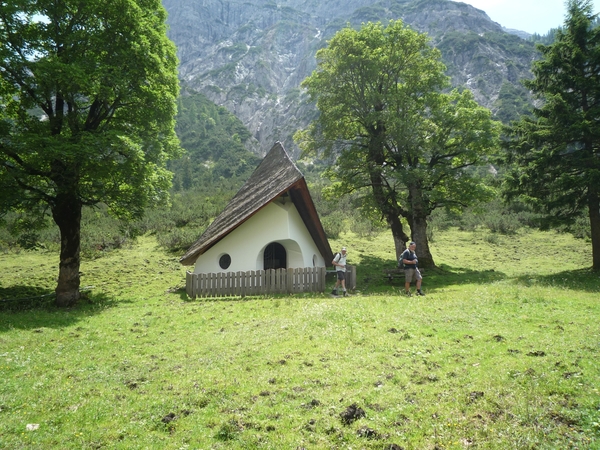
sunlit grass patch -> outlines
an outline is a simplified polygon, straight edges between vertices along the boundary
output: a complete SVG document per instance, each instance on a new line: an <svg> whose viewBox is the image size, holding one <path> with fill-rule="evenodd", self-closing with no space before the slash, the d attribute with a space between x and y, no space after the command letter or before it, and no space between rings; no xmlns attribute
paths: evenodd
<svg viewBox="0 0 600 450"><path fill-rule="evenodd" d="M400 296L402 281L380 279L380 270L395 262L389 236L366 239L348 235L332 244L349 246L349 261L358 267L358 290L348 299L317 295L191 300L182 295L183 271L174 256L162 253L151 238L145 238L135 247L115 251L83 265L83 285L92 286L78 307L62 311L49 307L0 312L0 442L3 448L172 448L244 449L253 448L422 448L596 448L600 441L600 372L597 364L600 348L598 277L587 269L586 250L580 252L579 265L554 271L553 249L521 257L521 261L538 261L539 272L507 269L508 256L496 257L497 265L470 261L472 244L487 262L486 252L499 250L482 239L469 245L472 234L452 231L438 237L432 251L442 270L425 272L425 298ZM30 253L24 266L19 258L0 257L3 269L2 289L8 290L23 283L12 268L49 264L39 275L42 280L54 276L50 254ZM527 246L527 235L519 236L521 248ZM532 242L545 241L531 232Z"/></svg>

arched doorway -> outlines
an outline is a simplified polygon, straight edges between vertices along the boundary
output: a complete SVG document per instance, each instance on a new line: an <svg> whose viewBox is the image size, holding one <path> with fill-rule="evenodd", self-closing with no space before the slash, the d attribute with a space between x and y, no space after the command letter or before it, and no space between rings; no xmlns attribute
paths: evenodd
<svg viewBox="0 0 600 450"><path fill-rule="evenodd" d="M287 254L285 248L280 244L276 242L268 244L264 251L264 270L273 269L283 269L287 268Z"/></svg>

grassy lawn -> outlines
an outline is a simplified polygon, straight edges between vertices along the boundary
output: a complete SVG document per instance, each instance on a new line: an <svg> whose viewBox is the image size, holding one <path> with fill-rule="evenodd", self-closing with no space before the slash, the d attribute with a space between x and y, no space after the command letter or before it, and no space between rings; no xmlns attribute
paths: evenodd
<svg viewBox="0 0 600 450"><path fill-rule="evenodd" d="M425 297L404 297L402 280L386 281L381 270L395 266L391 235L384 234L368 239L349 234L331 244L334 250L346 244L349 262L357 266L358 290L347 299L320 295L194 300L187 299L183 288L185 270L174 256L161 251L152 237L144 237L134 246L81 264L85 298L77 308L59 311L48 305L58 271L58 254L40 251L0 255L0 448L7 449L595 449L600 447L600 276L591 272L591 245L566 235L528 231L512 236L453 230L436 233L431 250L440 269L424 273ZM10 309L14 298L27 298L28 309Z"/></svg>

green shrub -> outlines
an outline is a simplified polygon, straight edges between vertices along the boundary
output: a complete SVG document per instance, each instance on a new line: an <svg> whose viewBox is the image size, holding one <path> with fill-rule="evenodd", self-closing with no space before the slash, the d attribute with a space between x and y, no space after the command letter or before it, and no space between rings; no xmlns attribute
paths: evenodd
<svg viewBox="0 0 600 450"><path fill-rule="evenodd" d="M187 250L201 235L205 228L195 227L185 227L183 228L174 228L164 232L160 232L156 233L157 240L160 246L172 252L183 251Z"/></svg>
<svg viewBox="0 0 600 450"><path fill-rule="evenodd" d="M321 218L321 221L325 232L328 238L333 239L337 239L343 231L347 228L344 222L345 217L343 211L336 211L326 216Z"/></svg>
<svg viewBox="0 0 600 450"><path fill-rule="evenodd" d="M351 222L350 229L356 234L361 237L367 237L376 235L383 231L387 226L383 223L379 222L375 222L366 217L359 213L360 214L352 214L351 218Z"/></svg>

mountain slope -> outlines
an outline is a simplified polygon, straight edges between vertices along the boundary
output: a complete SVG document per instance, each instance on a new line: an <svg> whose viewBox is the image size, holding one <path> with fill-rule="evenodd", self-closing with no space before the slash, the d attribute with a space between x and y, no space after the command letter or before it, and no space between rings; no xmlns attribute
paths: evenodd
<svg viewBox="0 0 600 450"><path fill-rule="evenodd" d="M180 77L184 85L202 93L218 105L224 106L239 118L254 136L246 142L246 147L259 155L279 140L294 154L297 150L292 140L293 133L306 125L316 112L314 106L306 102L299 85L316 67L315 54L335 32L348 24L357 28L362 22L401 19L417 30L429 34L433 44L441 50L453 84L471 89L479 103L494 110L501 106L498 97L504 83L518 85L521 78L530 76L529 68L536 55L533 44L505 31L482 11L466 4L443 0L282 0L276 3L268 0L163 0L169 14L170 38L177 44L180 61Z"/></svg>

